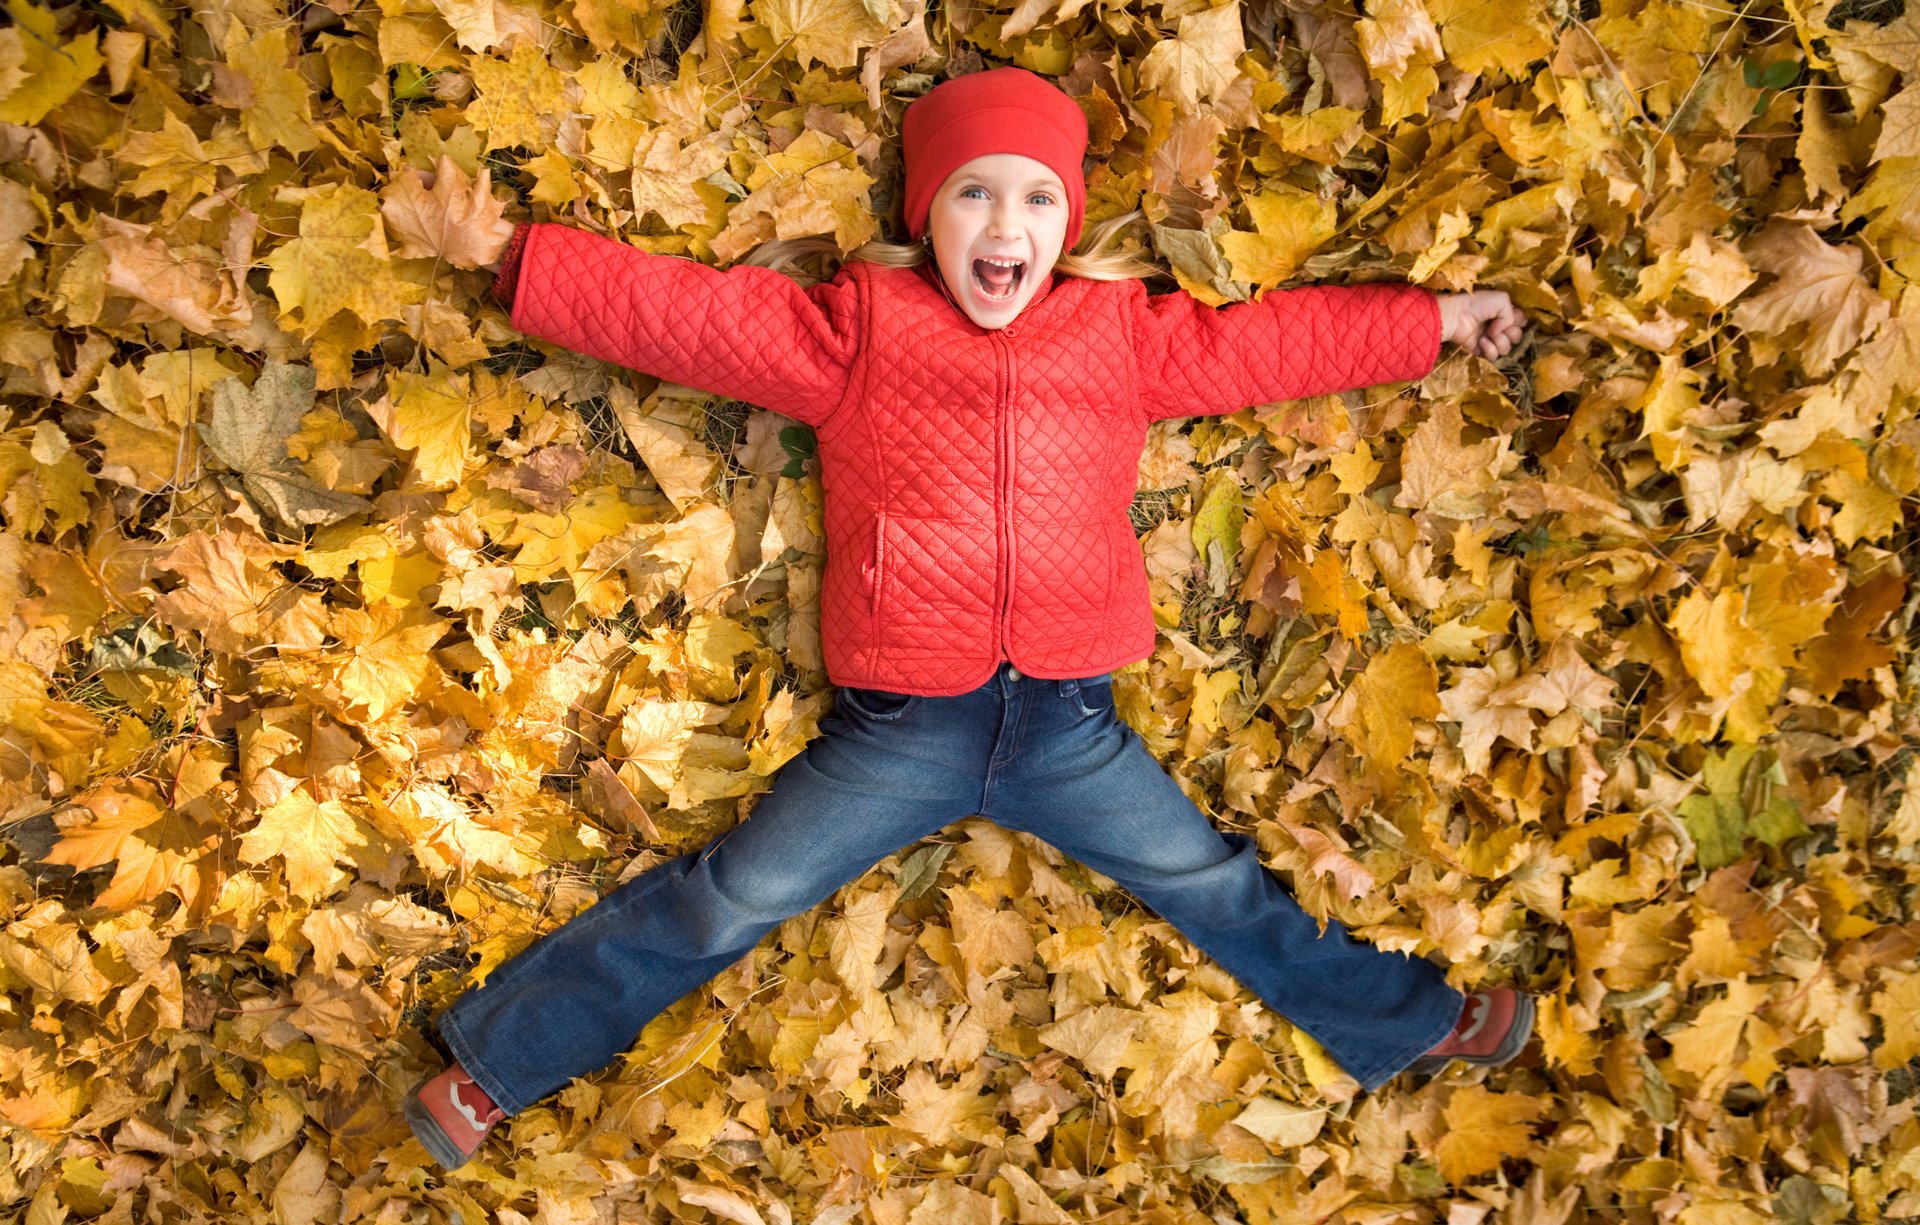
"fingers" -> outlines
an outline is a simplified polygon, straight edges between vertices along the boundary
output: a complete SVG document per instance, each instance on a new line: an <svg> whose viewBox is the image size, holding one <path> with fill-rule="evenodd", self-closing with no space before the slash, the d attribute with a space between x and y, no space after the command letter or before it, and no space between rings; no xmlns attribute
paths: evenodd
<svg viewBox="0 0 1920 1225"><path fill-rule="evenodd" d="M1506 355L1518 344L1524 333L1524 325L1518 322L1507 322L1498 319L1489 321L1465 347L1486 359L1493 360Z"/></svg>
<svg viewBox="0 0 1920 1225"><path fill-rule="evenodd" d="M1507 354L1520 342L1525 330L1525 316L1504 290L1477 290L1461 294L1439 294L1442 319L1443 340L1451 340L1465 350L1488 360L1494 360Z"/></svg>

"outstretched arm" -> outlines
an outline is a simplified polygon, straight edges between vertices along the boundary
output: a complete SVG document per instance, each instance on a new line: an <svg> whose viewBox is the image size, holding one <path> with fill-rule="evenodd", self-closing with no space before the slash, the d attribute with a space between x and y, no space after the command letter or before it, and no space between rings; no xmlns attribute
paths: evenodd
<svg viewBox="0 0 1920 1225"><path fill-rule="evenodd" d="M1347 287L1316 286L1270 292L1258 301L1213 308L1182 291L1149 297L1140 286L1133 305L1140 397L1150 419L1229 413L1249 406L1422 377L1435 364L1443 335L1436 295L1418 286L1382 283Z"/></svg>
<svg viewBox="0 0 1920 1225"><path fill-rule="evenodd" d="M502 256L494 289L519 331L683 385L718 393L818 425L841 401L858 348L861 286L847 268L832 280L807 288L771 269L749 265L720 270L694 260L659 255L570 226L542 223L519 226Z"/></svg>

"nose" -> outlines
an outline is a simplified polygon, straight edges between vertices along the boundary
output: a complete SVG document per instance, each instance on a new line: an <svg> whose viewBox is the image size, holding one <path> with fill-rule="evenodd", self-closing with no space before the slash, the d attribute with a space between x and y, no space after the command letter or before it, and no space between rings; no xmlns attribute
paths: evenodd
<svg viewBox="0 0 1920 1225"><path fill-rule="evenodd" d="M1010 236L1016 233L1013 203L1003 200L996 203L990 212L988 226L989 232L996 236Z"/></svg>

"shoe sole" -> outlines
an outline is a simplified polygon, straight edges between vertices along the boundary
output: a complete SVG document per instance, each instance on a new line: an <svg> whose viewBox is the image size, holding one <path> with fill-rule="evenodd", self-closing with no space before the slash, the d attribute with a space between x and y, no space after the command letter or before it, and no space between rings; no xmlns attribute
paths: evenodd
<svg viewBox="0 0 1920 1225"><path fill-rule="evenodd" d="M1534 999L1530 994L1521 993L1518 997L1514 1019L1503 1042L1490 1054L1483 1056L1454 1055L1450 1056L1423 1056L1413 1062L1406 1070L1418 1074L1427 1075L1438 1074L1448 1063L1456 1061L1476 1066L1494 1067L1503 1065L1515 1058L1525 1047L1531 1038L1536 1014Z"/></svg>
<svg viewBox="0 0 1920 1225"><path fill-rule="evenodd" d="M417 1090L408 1096L405 1102L404 1115L413 1133L437 1163L447 1170L459 1168L471 1158L472 1154L461 1152L420 1099Z"/></svg>

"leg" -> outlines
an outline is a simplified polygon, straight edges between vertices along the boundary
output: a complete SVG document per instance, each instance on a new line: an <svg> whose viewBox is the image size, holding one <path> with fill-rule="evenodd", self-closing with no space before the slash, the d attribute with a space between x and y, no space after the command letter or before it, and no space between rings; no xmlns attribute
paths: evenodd
<svg viewBox="0 0 1920 1225"><path fill-rule="evenodd" d="M823 734L780 770L774 786L746 820L695 852L668 861L627 883L502 965L483 986L458 999L438 1020L439 1032L475 1082L508 1114L517 1113L565 1083L609 1064L658 1012L732 964L786 917L813 907L886 855L976 811L981 788L977 772L964 769L955 736L960 712L920 698L876 715L848 700L843 690L839 708L821 724Z"/></svg>
<svg viewBox="0 0 1920 1225"><path fill-rule="evenodd" d="M1260 861L1252 839L1215 830L1130 729L1113 716L1110 685L1095 679L1035 692L1026 735L1045 751L1026 754L1023 767L995 786L988 817L1036 835L1127 888L1276 1010L1312 1035L1366 1089L1376 1088L1444 1038L1460 1015L1464 997L1446 984L1439 966L1353 940L1336 922L1324 934Z"/></svg>

